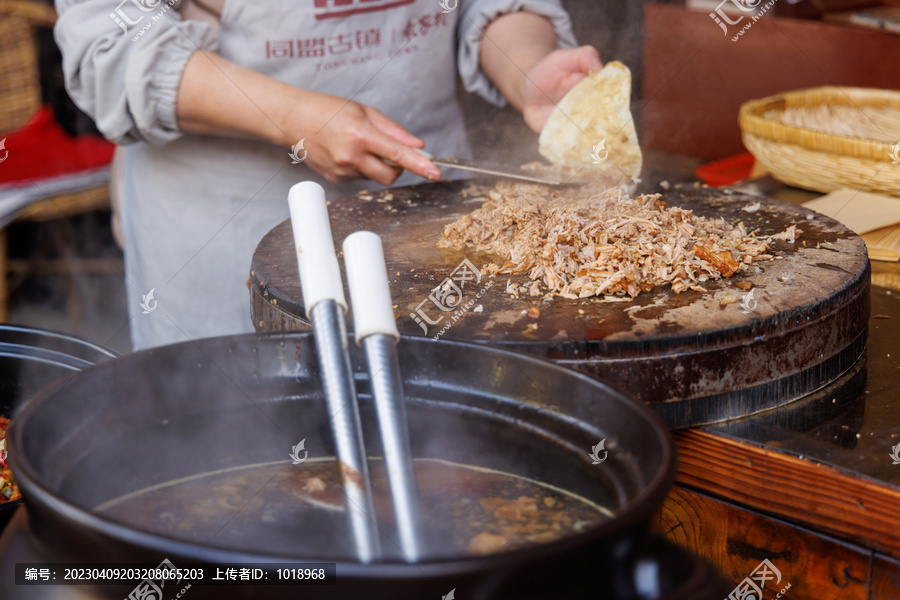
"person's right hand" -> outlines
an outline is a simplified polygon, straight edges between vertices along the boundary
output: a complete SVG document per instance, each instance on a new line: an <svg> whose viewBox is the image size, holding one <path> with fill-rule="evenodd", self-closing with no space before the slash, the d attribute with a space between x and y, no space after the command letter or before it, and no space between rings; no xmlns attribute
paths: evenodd
<svg viewBox="0 0 900 600"><path fill-rule="evenodd" d="M366 177L384 185L391 185L405 169L431 180L440 180L441 172L435 165L413 149L424 147L424 142L374 108L346 99L322 94L308 93L313 98L308 98L304 108L313 110L302 118L307 128L310 121L322 123L316 132L306 133L304 147L308 153L305 162L332 182L337 182ZM304 134L302 129L297 128L299 140ZM389 166L384 160L388 160L399 166Z"/></svg>
<svg viewBox="0 0 900 600"><path fill-rule="evenodd" d="M413 149L424 147L424 142L375 109L344 98L300 89L232 62L210 51L201 50L193 54L186 67L179 87L176 110L179 128L198 133L263 139L280 146L291 147L305 139L306 163L333 182L366 176L386 186L392 184L404 169L433 180L440 179L440 169ZM400 166L389 166L383 159L389 160Z"/></svg>

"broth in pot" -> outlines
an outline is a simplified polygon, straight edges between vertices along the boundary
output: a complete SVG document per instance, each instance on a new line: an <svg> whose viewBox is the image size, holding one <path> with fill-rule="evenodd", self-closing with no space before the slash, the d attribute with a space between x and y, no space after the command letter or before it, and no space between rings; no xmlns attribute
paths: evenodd
<svg viewBox="0 0 900 600"><path fill-rule="evenodd" d="M344 509L340 475L335 458L314 458L299 464L282 461L236 467L176 480L134 492L97 506L94 512L129 526L183 541L319 560L347 560L354 555ZM415 461L423 529L426 535L427 559L498 553L549 542L582 530L612 516L609 510L586 498L542 482L495 470L436 459L419 459ZM402 560L393 530L393 517L383 460L369 459L377 516L384 535L382 545L387 560Z"/></svg>

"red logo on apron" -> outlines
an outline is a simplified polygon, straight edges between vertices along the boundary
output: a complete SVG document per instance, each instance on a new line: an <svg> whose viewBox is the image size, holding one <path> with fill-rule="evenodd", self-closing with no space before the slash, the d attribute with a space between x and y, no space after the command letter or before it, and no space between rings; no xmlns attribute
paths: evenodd
<svg viewBox="0 0 900 600"><path fill-rule="evenodd" d="M417 0L314 0L314 8L316 20L344 17L359 13L380 11L406 5L412 4Z"/></svg>

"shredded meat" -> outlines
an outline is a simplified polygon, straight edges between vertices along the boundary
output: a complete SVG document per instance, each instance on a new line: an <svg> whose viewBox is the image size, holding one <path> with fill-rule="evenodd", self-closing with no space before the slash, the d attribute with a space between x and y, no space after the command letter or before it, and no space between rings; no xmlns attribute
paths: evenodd
<svg viewBox="0 0 900 600"><path fill-rule="evenodd" d="M305 488L306 492L315 492L324 491L326 488L326 484L321 478L317 477L312 477L306 481Z"/></svg>
<svg viewBox="0 0 900 600"><path fill-rule="evenodd" d="M788 242L792 244L796 242L796 237L800 235L803 232L794 225L790 225L785 231L772 235L767 239L774 240L783 240Z"/></svg>
<svg viewBox="0 0 900 600"><path fill-rule="evenodd" d="M702 244L695 245L695 255L711 264L725 277L729 277L739 270L740 266L734 259L730 249L716 250L714 241L708 239Z"/></svg>
<svg viewBox="0 0 900 600"><path fill-rule="evenodd" d="M439 246L461 250L472 249L493 253L503 259L502 264L489 264L482 269L488 273L518 274L527 273L532 280L543 283L549 295L577 298L606 295L626 295L632 298L659 285L670 284L676 293L690 289L706 291L701 285L708 280L731 276L755 260L771 259L765 240L748 233L742 222L732 225L721 219L710 219L694 215L692 211L666 206L658 194L629 198L620 187L609 188L591 185L560 191L546 186L500 181L481 207L445 227ZM771 238L792 241L803 232L793 226L786 231ZM511 282L507 287L507 293L520 293ZM538 291L532 286L529 296Z"/></svg>
<svg viewBox="0 0 900 600"><path fill-rule="evenodd" d="M498 552L504 548L508 541L508 539L498 535L483 532L476 535L468 542L467 551L473 554L489 554Z"/></svg>
<svg viewBox="0 0 900 600"><path fill-rule="evenodd" d="M493 513L494 517L500 520L505 520L522 523L527 522L535 516L534 514L538 509L537 501L533 498L525 496L520 496L516 500L504 503L496 508Z"/></svg>

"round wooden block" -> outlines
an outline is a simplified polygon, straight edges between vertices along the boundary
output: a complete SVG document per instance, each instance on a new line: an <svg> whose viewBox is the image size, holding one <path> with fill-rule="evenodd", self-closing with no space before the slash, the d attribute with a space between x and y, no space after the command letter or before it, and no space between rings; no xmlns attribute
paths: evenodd
<svg viewBox="0 0 900 600"><path fill-rule="evenodd" d="M687 291L676 295L667 285L625 303L593 298L570 300L557 297L547 300L522 293L517 299L506 292L508 282L530 288L528 276L482 275L479 268L491 260L489 255L440 249L436 246L444 226L480 206L483 196L461 194L468 182L446 182L399 188L330 202L329 209L336 246L351 232L368 229L382 236L400 332L407 335L490 343L535 354L608 381L635 398L650 404L671 427L684 427L742 417L796 400L834 381L854 365L865 349L869 311L870 268L863 240L836 221L788 202L707 188L672 189L662 199L706 217L722 217L733 223L743 221L749 231L758 229L761 235L779 233L794 223L804 232L794 244L775 240L769 252L780 258L756 263L731 278L706 283L707 292ZM289 223L285 222L271 230L258 245L251 267L251 316L259 331L307 329ZM752 284L753 298L738 286L740 281ZM758 201L762 206L753 213L741 209Z"/></svg>

